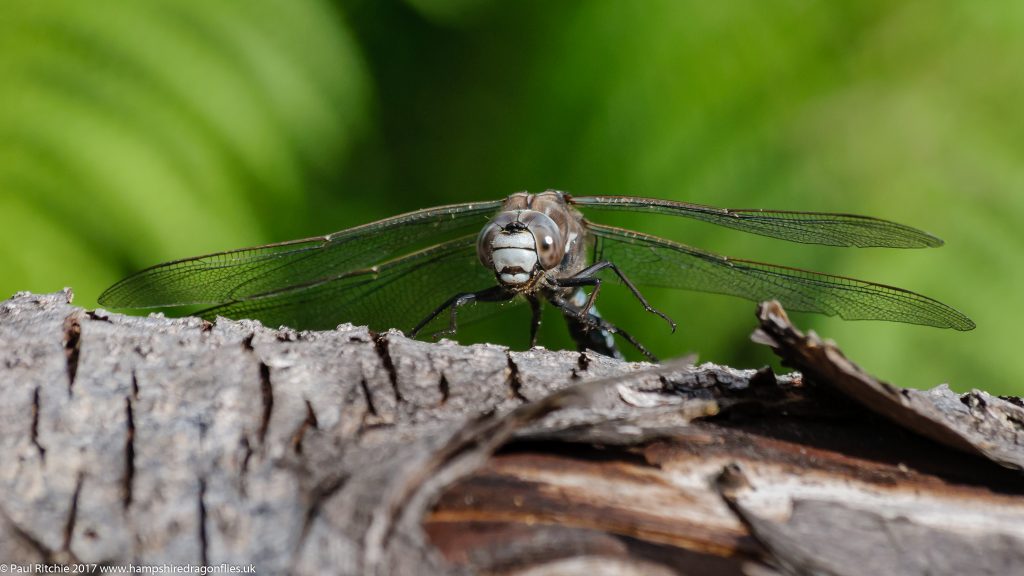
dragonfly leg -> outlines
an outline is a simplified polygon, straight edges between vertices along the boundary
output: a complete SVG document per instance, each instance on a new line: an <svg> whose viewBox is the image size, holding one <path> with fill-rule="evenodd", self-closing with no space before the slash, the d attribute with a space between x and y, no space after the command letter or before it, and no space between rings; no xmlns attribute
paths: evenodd
<svg viewBox="0 0 1024 576"><path fill-rule="evenodd" d="M531 307L531 320L530 343L530 347L532 348L536 346L538 331L541 324L541 315L542 311L540 299L530 296L532 297L527 297Z"/></svg>
<svg viewBox="0 0 1024 576"><path fill-rule="evenodd" d="M623 360L623 356L615 344L614 335L618 335L628 342L652 362L658 362L658 358L630 334L593 313L585 312L579 307L559 297L550 299L553 305L560 309L565 317L572 337L576 342L580 350L589 349L601 354Z"/></svg>
<svg viewBox="0 0 1024 576"><path fill-rule="evenodd" d="M410 332L410 337L415 338L419 332L444 311L449 309L450 313L449 327L434 334L436 336L455 333L457 329L457 312L458 308L472 302L499 302L509 300L515 295L499 285L487 289L471 293L460 293L453 296L417 324Z"/></svg>
<svg viewBox="0 0 1024 576"><path fill-rule="evenodd" d="M593 307L601 286L601 279L595 275L605 268L611 269L623 282L642 305L647 312L652 313L664 319L669 325L673 334L676 329L676 323L667 315L651 306L639 290L615 264L609 261L601 261L579 272L570 278L556 279L555 285L562 287L594 286L585 303L580 310L581 314L589 314Z"/></svg>

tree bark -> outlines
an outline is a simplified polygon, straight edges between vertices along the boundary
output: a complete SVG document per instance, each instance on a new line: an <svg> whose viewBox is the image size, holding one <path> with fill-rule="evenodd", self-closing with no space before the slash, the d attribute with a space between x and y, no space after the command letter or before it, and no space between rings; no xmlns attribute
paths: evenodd
<svg viewBox="0 0 1024 576"><path fill-rule="evenodd" d="M923 391L901 389L867 375L829 343L796 330L776 303L761 305L756 340L772 347L796 372L784 375L680 361L658 365L626 363L586 353L420 342L347 324L326 333L276 330L248 321L132 317L74 307L69 291L47 295L19 294L0 305L0 563L254 565L259 574L1008 574L1024 570L1024 413L1020 399L1000 399L978 391L959 396L944 387Z"/></svg>

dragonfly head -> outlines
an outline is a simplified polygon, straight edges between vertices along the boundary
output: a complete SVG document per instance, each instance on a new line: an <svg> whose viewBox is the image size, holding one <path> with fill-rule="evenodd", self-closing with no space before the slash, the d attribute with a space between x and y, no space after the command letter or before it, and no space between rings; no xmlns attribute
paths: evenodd
<svg viewBox="0 0 1024 576"><path fill-rule="evenodd" d="M493 270L501 284L512 287L525 285L538 274L555 267L563 260L564 246L558 226L548 215L532 210L516 210L499 213L480 233L477 244L478 257L483 265Z"/></svg>

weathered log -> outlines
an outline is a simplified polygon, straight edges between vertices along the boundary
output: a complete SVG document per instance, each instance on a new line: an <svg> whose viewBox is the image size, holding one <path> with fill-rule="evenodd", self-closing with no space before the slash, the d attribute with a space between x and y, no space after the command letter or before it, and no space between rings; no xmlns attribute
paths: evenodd
<svg viewBox="0 0 1024 576"><path fill-rule="evenodd" d="M574 574L1010 574L1024 566L1024 410L1018 401L975 392L960 396L943 387L924 392L897 389L865 374L830 344L796 331L776 304L761 307L758 340L769 344L804 376L677 362L659 366L625 363L589 354L422 342L345 325L327 333L271 329L250 321L144 318L74 308L67 291L49 295L18 294L0 306L0 563L253 564L261 574L426 574L453 573Z"/></svg>

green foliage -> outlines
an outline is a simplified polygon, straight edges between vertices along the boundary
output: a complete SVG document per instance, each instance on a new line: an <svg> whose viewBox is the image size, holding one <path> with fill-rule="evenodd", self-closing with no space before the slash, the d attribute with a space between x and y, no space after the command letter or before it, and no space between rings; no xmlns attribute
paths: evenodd
<svg viewBox="0 0 1024 576"><path fill-rule="evenodd" d="M366 79L350 35L331 8L314 3L165 1L147 2L26 1L6 2L0 26L0 155L0 262L4 271L1 290L52 290L71 284L88 305L105 285L128 269L175 257L304 232L302 221L307 190L333 174L366 105Z"/></svg>
<svg viewBox="0 0 1024 576"><path fill-rule="evenodd" d="M406 3L292 1L8 2L0 23L0 293L73 286L85 306L123 273L164 260L261 242L323 233L423 206L504 196L515 190L557 188L576 193L657 196L725 206L858 212L891 219L929 230L948 241L942 249L900 251L799 246L663 217L632 215L607 220L724 254L822 270L910 288L958 307L978 322L973 333L802 316L798 321L836 339L872 372L903 385L951 384L1021 394L1024 390L1012 375L1024 272L1019 265L1024 217L1020 56L1024 54L1024 9L1010 0L979 3L928 1L834 3L793 0L716 3L668 0L633 3L606 0L494 3L477 0L410 0ZM650 289L645 294L681 324L674 337L621 291L610 288L599 307L666 358L695 350L705 359L757 367L771 358L748 340L753 306L733 298ZM467 331L466 337L524 345L527 322L521 309ZM558 317L547 316L542 337L548 346L569 346Z"/></svg>

